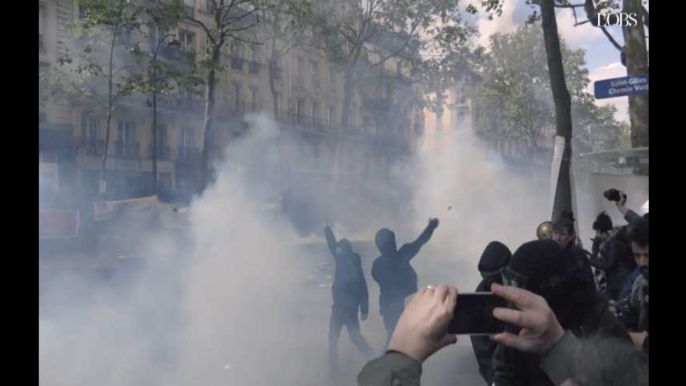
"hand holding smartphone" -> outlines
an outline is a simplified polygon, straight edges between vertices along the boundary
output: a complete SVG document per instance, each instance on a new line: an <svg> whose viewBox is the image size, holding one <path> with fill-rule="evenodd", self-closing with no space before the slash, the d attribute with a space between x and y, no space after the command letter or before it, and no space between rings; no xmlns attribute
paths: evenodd
<svg viewBox="0 0 686 386"><path fill-rule="evenodd" d="M498 307L507 308L509 303L504 299L490 292L478 292L476 293L458 293L455 311L448 328L448 333L458 335L488 335L501 333L506 330L506 324L493 316L493 310Z"/></svg>

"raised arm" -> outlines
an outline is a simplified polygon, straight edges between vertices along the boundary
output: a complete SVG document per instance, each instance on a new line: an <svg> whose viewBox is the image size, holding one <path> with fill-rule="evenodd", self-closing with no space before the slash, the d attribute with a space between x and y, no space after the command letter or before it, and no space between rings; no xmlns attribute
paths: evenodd
<svg viewBox="0 0 686 386"><path fill-rule="evenodd" d="M634 225L638 222L642 221L643 219L642 217L632 210L626 207L627 195L623 192L620 191L620 201L616 203L618 209L625 219L630 225Z"/></svg>
<svg viewBox="0 0 686 386"><path fill-rule="evenodd" d="M410 260L416 256L423 245L425 245L430 239L434 231L437 227L439 223L438 219L431 219L428 225L420 235L414 242L406 244L401 247L399 251L400 255L409 260Z"/></svg>
<svg viewBox="0 0 686 386"><path fill-rule="evenodd" d="M330 227L326 226L324 230L325 237L329 248L335 259L337 258L336 250L337 244L336 238L335 237Z"/></svg>

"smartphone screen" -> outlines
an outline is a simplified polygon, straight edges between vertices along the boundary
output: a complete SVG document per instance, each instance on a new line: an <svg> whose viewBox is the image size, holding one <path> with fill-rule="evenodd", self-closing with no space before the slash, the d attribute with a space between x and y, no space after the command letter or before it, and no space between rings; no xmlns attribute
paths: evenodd
<svg viewBox="0 0 686 386"><path fill-rule="evenodd" d="M481 292L477 293L458 293L456 307L453 318L448 329L448 333L462 335L474 335L493 334L500 333L505 331L505 323L496 319L493 315L493 309L499 307L507 308L507 301L489 292Z"/></svg>

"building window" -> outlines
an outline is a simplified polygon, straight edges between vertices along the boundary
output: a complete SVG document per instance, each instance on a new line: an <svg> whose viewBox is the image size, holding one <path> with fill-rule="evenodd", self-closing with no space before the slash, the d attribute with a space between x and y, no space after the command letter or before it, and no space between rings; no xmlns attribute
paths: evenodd
<svg viewBox="0 0 686 386"><path fill-rule="evenodd" d="M251 111L257 111L258 107L258 93L256 89L252 88L250 90Z"/></svg>
<svg viewBox="0 0 686 386"><path fill-rule="evenodd" d="M316 82L318 82L320 78L319 69L319 63L316 61L312 61L310 62L311 66L312 79Z"/></svg>
<svg viewBox="0 0 686 386"><path fill-rule="evenodd" d="M232 87L232 96L234 104L234 110L236 111L240 111L240 106L241 90L241 86L237 84L233 84Z"/></svg>
<svg viewBox="0 0 686 386"><path fill-rule="evenodd" d="M330 85L334 85L335 83L335 69L333 66L329 66L329 78L328 80Z"/></svg>
<svg viewBox="0 0 686 386"><path fill-rule="evenodd" d="M243 46L240 42L236 41L235 41L231 43L230 51L232 56L239 58L243 58Z"/></svg>
<svg viewBox="0 0 686 386"><path fill-rule="evenodd" d="M119 141L127 143L136 143L135 122L129 121L123 121L119 120L118 123L118 135Z"/></svg>
<svg viewBox="0 0 686 386"><path fill-rule="evenodd" d="M311 113L312 118L318 118L319 108L319 103L317 102L313 102L312 105L312 115Z"/></svg>
<svg viewBox="0 0 686 386"><path fill-rule="evenodd" d="M305 65L304 57L300 56L298 56L297 59L297 74L302 76L303 74L304 76L305 67L304 69Z"/></svg>
<svg viewBox="0 0 686 386"><path fill-rule="evenodd" d="M462 104L466 104L466 96L465 89L463 88L459 88L458 91L459 99L459 103Z"/></svg>
<svg viewBox="0 0 686 386"><path fill-rule="evenodd" d="M465 121L465 113L461 111L457 113L457 129L461 129L464 127Z"/></svg>
<svg viewBox="0 0 686 386"><path fill-rule="evenodd" d="M212 0L206 0L206 8L207 12L211 14L215 14L216 10L216 1Z"/></svg>
<svg viewBox="0 0 686 386"><path fill-rule="evenodd" d="M164 125L158 125L156 129L156 150L158 159L167 159L166 145L167 147L167 127ZM152 142L151 144L151 154L152 152Z"/></svg>
<svg viewBox="0 0 686 386"><path fill-rule="evenodd" d="M195 139L194 130L191 128L184 128L181 132L181 147L185 149L192 149L196 147L195 144Z"/></svg>
<svg viewBox="0 0 686 386"><path fill-rule="evenodd" d="M100 143L99 120L95 117L88 113L84 113L81 120L82 130L82 135L85 143L86 151L88 155L102 155L103 148Z"/></svg>
<svg viewBox="0 0 686 386"><path fill-rule="evenodd" d="M251 45L251 61L256 62L258 61L258 49L255 45Z"/></svg>
<svg viewBox="0 0 686 386"><path fill-rule="evenodd" d="M328 115L328 119L330 123L331 123L335 122L336 118L335 113L335 108L334 106L330 106L329 108Z"/></svg>
<svg viewBox="0 0 686 386"><path fill-rule="evenodd" d="M194 43L195 33L185 30L179 30L178 39L181 45L182 50L187 52L191 52L195 51Z"/></svg>
<svg viewBox="0 0 686 386"><path fill-rule="evenodd" d="M136 139L136 131L135 122L118 120L118 132L117 155L123 157L139 157L139 148Z"/></svg>
<svg viewBox="0 0 686 386"><path fill-rule="evenodd" d="M301 123L302 122L301 118L304 113L304 100L300 99L296 101L296 119L297 123Z"/></svg>

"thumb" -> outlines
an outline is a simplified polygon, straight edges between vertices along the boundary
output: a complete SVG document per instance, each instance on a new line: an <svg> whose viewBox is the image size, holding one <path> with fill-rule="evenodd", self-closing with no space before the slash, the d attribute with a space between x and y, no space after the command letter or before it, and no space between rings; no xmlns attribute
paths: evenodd
<svg viewBox="0 0 686 386"><path fill-rule="evenodd" d="M491 336L491 340L495 341L497 343L510 347L520 350L524 350L524 345L517 335L507 332L501 333Z"/></svg>
<svg viewBox="0 0 686 386"><path fill-rule="evenodd" d="M456 335L450 334L445 334L439 343L441 348L445 347L449 345L457 343L457 339Z"/></svg>

